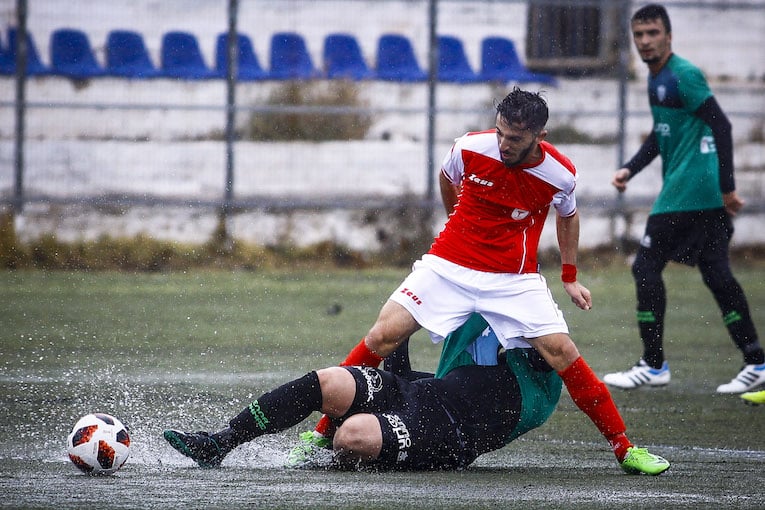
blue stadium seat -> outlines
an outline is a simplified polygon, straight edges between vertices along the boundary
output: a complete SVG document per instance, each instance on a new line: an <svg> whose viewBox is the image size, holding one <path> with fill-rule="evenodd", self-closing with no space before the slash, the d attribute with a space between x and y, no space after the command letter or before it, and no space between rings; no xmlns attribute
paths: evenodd
<svg viewBox="0 0 765 510"><path fill-rule="evenodd" d="M84 79L102 76L106 73L94 56L88 37L83 31L75 29L57 29L51 35L50 44L51 70L54 74L76 79Z"/></svg>
<svg viewBox="0 0 765 510"><path fill-rule="evenodd" d="M321 75L315 67L308 51L305 41L301 35L291 32L280 32L273 35L271 39L269 77L273 79L307 79L316 78Z"/></svg>
<svg viewBox="0 0 765 510"><path fill-rule="evenodd" d="M426 72L419 66L411 43L405 36L394 34L386 34L381 36L378 42L376 73L378 79L389 81L414 82L426 80L428 76Z"/></svg>
<svg viewBox="0 0 765 510"><path fill-rule="evenodd" d="M8 50L6 46L2 40L2 35L0 35L0 65L5 62L8 62L9 55L8 54Z"/></svg>
<svg viewBox="0 0 765 510"><path fill-rule="evenodd" d="M344 79L361 80L374 78L375 74L367 65L364 59L358 42L353 35L337 33L327 35L324 40L323 59L325 73L327 78L332 79Z"/></svg>
<svg viewBox="0 0 765 510"><path fill-rule="evenodd" d="M3 55L0 58L0 74L7 75L14 75L16 72L16 63L18 43L17 38L17 28L9 28L8 33L8 44ZM30 76L40 76L50 74L50 70L42 61L31 33L27 31L27 66L26 73Z"/></svg>
<svg viewBox="0 0 765 510"><path fill-rule="evenodd" d="M243 81L250 81L267 79L269 77L267 72L262 68L254 51L253 45L249 37L243 34L238 34L236 42L237 66L237 79ZM228 33L222 33L217 36L216 45L215 73L218 78L227 78Z"/></svg>
<svg viewBox="0 0 765 510"><path fill-rule="evenodd" d="M465 54L464 48L461 40L452 36L438 36L439 63L437 76L440 81L459 83L471 83L479 81L479 78L470 65Z"/></svg>
<svg viewBox="0 0 765 510"><path fill-rule="evenodd" d="M106 71L107 75L129 78L142 79L151 78L159 76L159 72L155 67L150 58L145 44L142 35L134 31L120 30L115 30L108 33L105 50L106 56Z"/></svg>
<svg viewBox="0 0 765 510"><path fill-rule="evenodd" d="M214 78L216 73L206 66L196 37L191 33L179 31L172 31L164 34L162 39L160 76L169 78L194 80Z"/></svg>
<svg viewBox="0 0 765 510"><path fill-rule="evenodd" d="M550 75L531 71L522 64L515 48L514 41L501 37L487 37L482 42L482 67L479 75L482 81L517 82L535 82L556 85L556 78Z"/></svg>

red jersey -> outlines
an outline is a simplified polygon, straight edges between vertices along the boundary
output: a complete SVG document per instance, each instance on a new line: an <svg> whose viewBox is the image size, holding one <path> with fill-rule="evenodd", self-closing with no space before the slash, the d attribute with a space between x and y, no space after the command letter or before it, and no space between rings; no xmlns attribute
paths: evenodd
<svg viewBox="0 0 765 510"><path fill-rule="evenodd" d="M551 204L560 216L567 217L576 213L576 204L574 192L576 182L576 170L572 162L549 143L541 141L542 158L532 164L507 167L502 163L495 129L481 132L468 133L457 139L450 152L444 159L441 171L450 182L461 186L456 207L431 247L429 253L470 269L487 272L516 273L538 273L537 253L540 238Z"/></svg>

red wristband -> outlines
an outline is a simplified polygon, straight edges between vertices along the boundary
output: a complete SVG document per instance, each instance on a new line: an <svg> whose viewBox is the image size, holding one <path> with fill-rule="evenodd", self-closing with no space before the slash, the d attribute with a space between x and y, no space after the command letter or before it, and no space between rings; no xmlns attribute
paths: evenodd
<svg viewBox="0 0 765 510"><path fill-rule="evenodd" d="M565 283L574 283L577 279L577 267L572 264L562 264L561 280Z"/></svg>

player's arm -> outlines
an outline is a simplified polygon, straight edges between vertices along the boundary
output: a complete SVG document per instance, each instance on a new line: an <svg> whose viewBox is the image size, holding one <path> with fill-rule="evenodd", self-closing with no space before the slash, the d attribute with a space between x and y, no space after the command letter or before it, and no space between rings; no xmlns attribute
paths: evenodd
<svg viewBox="0 0 765 510"><path fill-rule="evenodd" d="M561 255L562 271L562 277L564 288L574 304L581 309L588 310L592 307L592 303L591 294L589 290L578 282L576 278L576 268L579 236L580 224L578 212L565 217L558 215L556 217L557 238Z"/></svg>
<svg viewBox="0 0 765 510"><path fill-rule="evenodd" d="M729 213L733 215L737 213L745 203L737 196L735 189L733 154L732 127L730 122L713 96L709 96L694 113L709 126L712 131L718 156L720 188L723 195L724 204Z"/></svg>
<svg viewBox="0 0 765 510"><path fill-rule="evenodd" d="M442 201L447 215L451 215L458 200L459 187L451 182L446 175L443 170L439 174L439 184Z"/></svg>
<svg viewBox="0 0 765 510"><path fill-rule="evenodd" d="M623 165L614 175L612 180L612 184L620 192L626 191L626 183L639 172L654 160L659 154L659 148L655 133L651 132L632 159Z"/></svg>

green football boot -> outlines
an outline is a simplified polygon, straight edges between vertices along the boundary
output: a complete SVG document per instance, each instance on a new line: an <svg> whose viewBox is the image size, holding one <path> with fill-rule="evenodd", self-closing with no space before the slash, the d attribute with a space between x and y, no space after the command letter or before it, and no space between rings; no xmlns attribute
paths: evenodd
<svg viewBox="0 0 765 510"><path fill-rule="evenodd" d="M657 455L649 453L647 449L641 448L633 447L628 448L628 454L620 464L621 468L628 474L639 474L658 475L664 472L670 468L670 463L665 459Z"/></svg>

